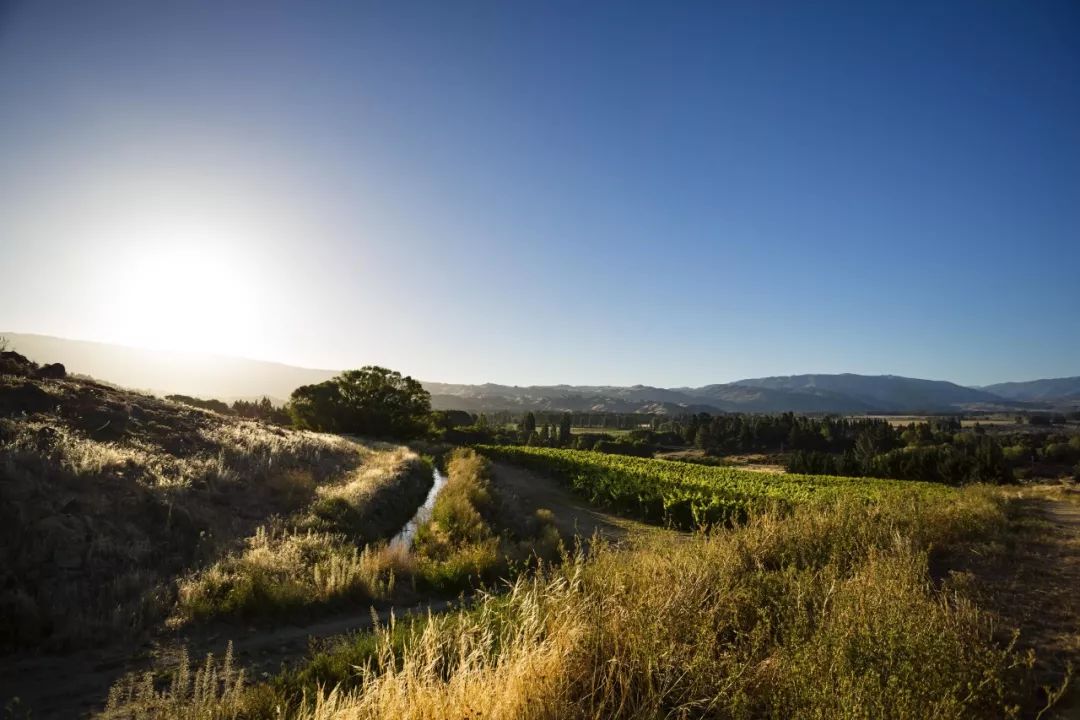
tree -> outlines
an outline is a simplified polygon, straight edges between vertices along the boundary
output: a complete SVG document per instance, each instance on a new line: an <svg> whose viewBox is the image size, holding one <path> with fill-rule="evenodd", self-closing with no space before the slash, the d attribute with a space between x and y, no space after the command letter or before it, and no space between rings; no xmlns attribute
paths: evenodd
<svg viewBox="0 0 1080 720"><path fill-rule="evenodd" d="M570 413L564 413L560 419L558 431L558 446L568 446L571 440L572 417Z"/></svg>
<svg viewBox="0 0 1080 720"><path fill-rule="evenodd" d="M357 434L369 437L407 439L422 435L429 430L431 423L430 395L419 382L398 372L376 366L368 366L361 369L347 371L332 379L319 384L302 386L292 393L289 410L295 424L303 428L322 431Z"/></svg>
<svg viewBox="0 0 1080 720"><path fill-rule="evenodd" d="M521 428L525 438L529 438L536 429L536 419L534 413L530 411L525 416L522 423Z"/></svg>

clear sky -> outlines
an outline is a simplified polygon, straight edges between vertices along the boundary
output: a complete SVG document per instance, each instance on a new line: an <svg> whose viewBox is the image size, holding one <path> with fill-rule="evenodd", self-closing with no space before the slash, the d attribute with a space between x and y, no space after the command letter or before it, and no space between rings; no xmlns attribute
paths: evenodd
<svg viewBox="0 0 1080 720"><path fill-rule="evenodd" d="M431 381L693 385L796 371L893 373L974 384L1080 374L1080 6L1075 2L553 2L65 2L0 2L0 329L157 347L185 347L331 369L380 363Z"/></svg>

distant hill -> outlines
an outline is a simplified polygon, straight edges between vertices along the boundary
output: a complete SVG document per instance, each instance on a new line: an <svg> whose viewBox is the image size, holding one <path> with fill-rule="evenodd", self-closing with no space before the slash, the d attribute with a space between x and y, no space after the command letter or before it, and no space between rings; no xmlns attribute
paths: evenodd
<svg viewBox="0 0 1080 720"><path fill-rule="evenodd" d="M981 390L1012 400L1032 402L1054 402L1067 401L1080 402L1080 376L1064 378L1045 379L1023 382L1013 382L1001 383L982 387Z"/></svg>
<svg viewBox="0 0 1080 720"><path fill-rule="evenodd" d="M950 382L885 375L809 374L749 379L700 387L662 388L642 385L626 386L588 385L515 386L486 383L477 385L425 382L435 408L486 412L510 410L640 413L732 412L868 413L873 412L905 413L1055 407L1080 403L1080 377L994 385L982 388L964 387ZM339 371L302 368L276 363L196 353L172 353L28 334L2 333L16 350L41 363L62 362L70 372L85 374L124 386L163 394L172 393L226 400L267 396L282 402L300 385L322 382Z"/></svg>
<svg viewBox="0 0 1080 720"><path fill-rule="evenodd" d="M850 404L853 409L858 405L867 410L898 411L909 412L963 407L983 404L990 405L1001 404L1002 398L989 392L965 387L949 382L909 378L890 375L870 376L851 374L807 374L742 380L733 384L744 387L761 388L789 393L807 393L822 398L825 403Z"/></svg>
<svg viewBox="0 0 1080 720"><path fill-rule="evenodd" d="M492 384L471 385L425 382L424 386L432 395L432 404L435 409L460 409L472 412L488 412L496 410L640 413L714 412L722 408L679 391L638 385L629 387L609 386L511 386Z"/></svg>
<svg viewBox="0 0 1080 720"><path fill-rule="evenodd" d="M265 395L281 403L299 386L323 381L335 375L336 371L301 368L277 363L191 352L174 352L149 350L111 344L67 339L41 335L0 332L14 350L39 363L63 363L69 373L82 374L130 388L148 391L162 395L172 393L225 400L258 398Z"/></svg>

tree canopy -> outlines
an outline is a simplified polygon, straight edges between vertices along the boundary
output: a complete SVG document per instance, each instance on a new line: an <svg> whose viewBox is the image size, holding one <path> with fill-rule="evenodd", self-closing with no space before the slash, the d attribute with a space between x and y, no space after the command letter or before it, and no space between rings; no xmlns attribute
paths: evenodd
<svg viewBox="0 0 1080 720"><path fill-rule="evenodd" d="M430 427L431 418L430 395L417 380L383 367L368 366L357 370L347 371L325 382L298 387L291 395L289 410L297 426L318 431L348 433L378 438L408 439L423 435Z"/></svg>

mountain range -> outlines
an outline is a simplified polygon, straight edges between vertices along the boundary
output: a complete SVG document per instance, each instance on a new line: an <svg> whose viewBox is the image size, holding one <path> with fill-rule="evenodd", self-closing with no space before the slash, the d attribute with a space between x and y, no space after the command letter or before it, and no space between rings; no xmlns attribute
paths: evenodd
<svg viewBox="0 0 1080 720"><path fill-rule="evenodd" d="M750 379L698 387L605 386L563 385L541 386L477 385L424 382L436 409L459 409L477 413L504 410L678 413L695 412L914 413L1080 407L1080 377L1003 383L982 387L965 387L951 382L886 375L830 374L808 374ZM40 363L61 362L72 372L159 394L172 393L227 400L267 396L281 403L298 386L331 379L339 371L303 368L270 362L188 352L166 352L32 334L0 333L13 349Z"/></svg>

